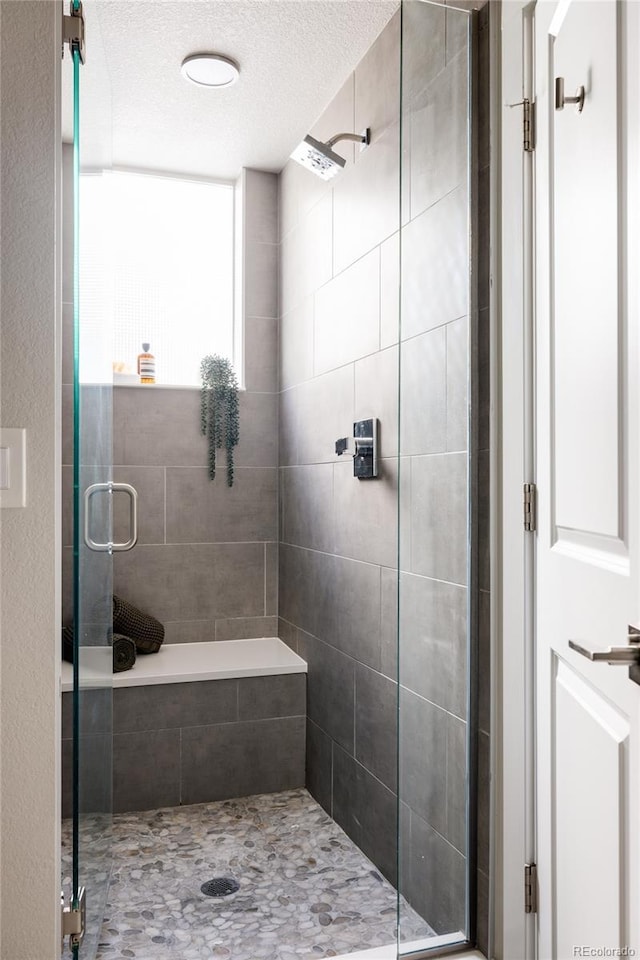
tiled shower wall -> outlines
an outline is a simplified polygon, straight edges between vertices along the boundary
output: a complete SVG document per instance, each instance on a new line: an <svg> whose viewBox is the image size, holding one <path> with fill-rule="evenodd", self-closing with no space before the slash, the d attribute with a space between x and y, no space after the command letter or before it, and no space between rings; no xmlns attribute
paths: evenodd
<svg viewBox="0 0 640 960"><path fill-rule="evenodd" d="M398 498L400 492L401 627L401 892L438 931L450 932L464 927L465 826L467 563L469 305L467 142L467 15L456 9L407 2L404 9L403 116L403 205L399 212L400 17L394 17L310 133L322 140L340 131L372 128L372 145L364 152L341 143L335 148L347 158L346 168L329 186L290 162L281 174L280 635L309 662L307 780L313 794L392 881L396 881L397 721L396 625ZM350 435L353 419L371 416L381 419L381 477L363 483L353 479L351 462L335 457L334 440ZM399 226L402 215L401 417L398 437Z"/></svg>
<svg viewBox="0 0 640 960"><path fill-rule="evenodd" d="M246 390L240 395L240 441L237 450L234 486L227 488L224 467L212 483L207 478L206 440L200 433L199 390L191 389L116 386L113 390L113 476L116 481L131 483L139 493L139 542L131 552L114 556L114 591L165 623L167 643L277 635L277 591L278 435L277 358L277 176L246 169L238 186L245 267L243 297ZM71 310L65 307L63 385L64 623L72 622L71 595L72 371ZM115 538L127 537L125 517L115 514ZM67 230L64 261L67 280L71 269L70 234ZM70 187L70 158L65 147L66 185ZM65 201L71 204L71 190L65 190Z"/></svg>

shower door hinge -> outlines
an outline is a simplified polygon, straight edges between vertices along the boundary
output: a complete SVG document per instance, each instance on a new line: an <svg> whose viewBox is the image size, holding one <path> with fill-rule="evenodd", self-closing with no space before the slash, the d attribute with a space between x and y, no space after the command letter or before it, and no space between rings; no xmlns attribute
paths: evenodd
<svg viewBox="0 0 640 960"><path fill-rule="evenodd" d="M69 905L65 905L64 893L61 896L61 934L63 942L65 937L69 937L69 945L70 949L81 944L85 934L86 924L86 891L83 886L79 890L76 905L73 905L73 899Z"/></svg>
<svg viewBox="0 0 640 960"><path fill-rule="evenodd" d="M531 533L537 529L536 522L536 512L537 490L535 483L525 483L523 487L523 512L524 530Z"/></svg>
<svg viewBox="0 0 640 960"><path fill-rule="evenodd" d="M525 913L529 914L533 913L537 913L537 867L535 863L525 864L524 875L524 891Z"/></svg>
<svg viewBox="0 0 640 960"><path fill-rule="evenodd" d="M67 42L71 51L77 48L81 63L85 64L85 23L81 1L76 7L73 0L70 1L70 13L63 16L63 42L62 55L64 58L64 46Z"/></svg>

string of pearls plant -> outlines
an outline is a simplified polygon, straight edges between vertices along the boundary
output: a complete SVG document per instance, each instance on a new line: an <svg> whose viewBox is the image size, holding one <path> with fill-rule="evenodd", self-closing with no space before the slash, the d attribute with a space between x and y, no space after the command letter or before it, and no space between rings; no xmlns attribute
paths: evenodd
<svg viewBox="0 0 640 960"><path fill-rule="evenodd" d="M200 368L202 385L201 394L201 433L208 438L208 478L214 480L216 473L216 460L217 450L226 449L227 485L232 487L234 479L234 450L239 440L239 409L238 386L236 374L230 361L226 358L216 354L204 357Z"/></svg>

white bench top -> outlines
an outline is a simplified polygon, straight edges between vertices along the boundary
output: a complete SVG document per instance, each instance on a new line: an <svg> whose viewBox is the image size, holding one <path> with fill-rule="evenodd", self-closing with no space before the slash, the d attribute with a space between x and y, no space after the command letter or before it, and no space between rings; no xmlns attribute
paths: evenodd
<svg viewBox="0 0 640 960"><path fill-rule="evenodd" d="M110 672L111 656L110 647L83 648L81 655L81 687L112 686L116 688L209 680L302 673L307 673L307 663L277 637L255 639L165 644L156 654L138 655L135 665L131 670L114 674ZM70 663L62 662L62 692L73 690L73 669Z"/></svg>

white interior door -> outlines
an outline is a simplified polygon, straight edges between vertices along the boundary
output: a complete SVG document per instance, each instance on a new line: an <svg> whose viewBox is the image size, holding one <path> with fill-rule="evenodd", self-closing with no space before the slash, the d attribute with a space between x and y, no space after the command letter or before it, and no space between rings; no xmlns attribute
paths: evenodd
<svg viewBox="0 0 640 960"><path fill-rule="evenodd" d="M543 960L563 960L577 956L640 956L640 686L629 678L629 667L592 661L569 646L570 639L589 649L628 646L628 624L640 625L640 556L638 448L638 271L639 170L638 135L640 34L637 3L614 0L542 1L536 7L535 79L537 112L535 273L537 478L539 495L536 577L537 841L540 892L538 956ZM571 103L555 108L555 81L563 77L566 98L584 86L584 110Z"/></svg>

